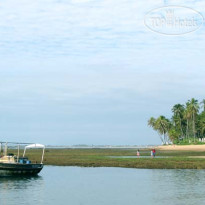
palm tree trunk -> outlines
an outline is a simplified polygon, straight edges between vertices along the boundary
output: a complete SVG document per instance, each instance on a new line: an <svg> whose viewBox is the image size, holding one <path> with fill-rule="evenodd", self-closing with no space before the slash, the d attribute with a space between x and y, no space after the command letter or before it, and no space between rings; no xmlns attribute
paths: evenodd
<svg viewBox="0 0 205 205"><path fill-rule="evenodd" d="M194 141L195 143L195 136L196 138L195 131L195 117L193 112L193 129Z"/></svg>
<svg viewBox="0 0 205 205"><path fill-rule="evenodd" d="M186 133L186 138L190 137L189 136L189 120L187 118L187 122Z"/></svg>
<svg viewBox="0 0 205 205"><path fill-rule="evenodd" d="M162 143L166 144L166 134L165 129L162 123L160 123L163 131L164 138L164 142Z"/></svg>
<svg viewBox="0 0 205 205"><path fill-rule="evenodd" d="M181 118L180 121L180 127L183 140L184 139L184 135L182 127Z"/></svg>

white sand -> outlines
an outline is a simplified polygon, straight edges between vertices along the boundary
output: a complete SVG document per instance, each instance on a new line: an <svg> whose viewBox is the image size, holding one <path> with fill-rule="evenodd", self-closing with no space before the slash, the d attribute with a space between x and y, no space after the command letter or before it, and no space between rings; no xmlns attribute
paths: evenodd
<svg viewBox="0 0 205 205"><path fill-rule="evenodd" d="M159 150L171 150L176 151L174 150L179 151L205 151L205 145L168 145L164 146L160 146L156 148Z"/></svg>

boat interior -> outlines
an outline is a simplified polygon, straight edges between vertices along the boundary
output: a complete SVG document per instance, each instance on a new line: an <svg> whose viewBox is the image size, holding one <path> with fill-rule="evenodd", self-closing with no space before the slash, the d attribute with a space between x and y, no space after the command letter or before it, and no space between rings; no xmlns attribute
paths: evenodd
<svg viewBox="0 0 205 205"><path fill-rule="evenodd" d="M35 148L39 149L39 148L43 149L43 151L41 159L41 165L43 162L45 146L40 144L33 144L23 143L24 147L24 150L23 155L24 156L20 157L20 146L23 145L18 143L17 146L12 146L12 150L16 149L17 155L15 155L12 153L7 153L8 149L8 143L6 142L0 142L0 163L20 164L29 164L33 163L26 157L25 158L26 150L29 149ZM26 146L25 146L26 144L28 145ZM35 163L37 163L36 161Z"/></svg>

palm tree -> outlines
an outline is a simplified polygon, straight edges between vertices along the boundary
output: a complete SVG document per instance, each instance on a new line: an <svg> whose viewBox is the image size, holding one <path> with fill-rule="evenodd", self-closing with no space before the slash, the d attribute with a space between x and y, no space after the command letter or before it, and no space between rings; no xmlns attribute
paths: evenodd
<svg viewBox="0 0 205 205"><path fill-rule="evenodd" d="M148 126L152 127L153 129L154 130L158 132L159 134L158 127L156 121L157 120L153 117L151 117L148 121ZM162 135L159 135L162 142L164 143L163 140L164 139L160 136Z"/></svg>
<svg viewBox="0 0 205 205"><path fill-rule="evenodd" d="M148 121L148 126L152 127L155 131L156 119L153 117L151 117Z"/></svg>
<svg viewBox="0 0 205 205"><path fill-rule="evenodd" d="M184 118L186 121L186 138L189 138L189 124L191 123L189 123L191 119L191 114L188 109L189 105L189 102L186 103L186 108L184 112Z"/></svg>
<svg viewBox="0 0 205 205"><path fill-rule="evenodd" d="M172 109L173 114L174 112L174 117L172 118L176 121L179 121L179 125L181 133L182 138L184 138L184 134L182 126L182 122L185 109L184 110L184 105L178 104L176 104Z"/></svg>
<svg viewBox="0 0 205 205"><path fill-rule="evenodd" d="M202 104L203 111L205 112L205 99L204 99L199 103Z"/></svg>
<svg viewBox="0 0 205 205"><path fill-rule="evenodd" d="M163 134L164 138L164 142L165 144L169 141L168 136L167 134L171 126L171 124L169 120L163 116L161 116L157 119L156 123L158 126L159 133Z"/></svg>
<svg viewBox="0 0 205 205"><path fill-rule="evenodd" d="M170 128L170 121L163 116L160 116L156 119L155 124L155 129L158 133L159 134L161 139L164 145L165 144L169 141L167 134ZM163 137L163 138L161 137L162 135Z"/></svg>
<svg viewBox="0 0 205 205"><path fill-rule="evenodd" d="M189 113L190 113L192 121L192 127L194 139L196 138L196 131L195 127L196 121L196 117L199 111L199 107L198 100L197 100L193 98L187 102L189 103L187 108Z"/></svg>
<svg viewBox="0 0 205 205"><path fill-rule="evenodd" d="M148 124L151 127L156 131L157 131L163 143L165 144L170 141L170 140L174 142L178 141L177 139L183 138L184 139L192 138L192 139L196 140L196 137L204 139L205 135L205 99L203 99L201 103L197 103L199 101L193 98L186 102L186 105L178 104L174 105L172 109L173 115L171 119L172 120L170 120L163 116L159 116L158 118L153 118L153 117L149 119ZM203 110L200 110L200 104L204 105L203 106Z"/></svg>
<svg viewBox="0 0 205 205"><path fill-rule="evenodd" d="M205 121L201 120L203 121L200 121L200 126L201 138L203 138L205 130Z"/></svg>

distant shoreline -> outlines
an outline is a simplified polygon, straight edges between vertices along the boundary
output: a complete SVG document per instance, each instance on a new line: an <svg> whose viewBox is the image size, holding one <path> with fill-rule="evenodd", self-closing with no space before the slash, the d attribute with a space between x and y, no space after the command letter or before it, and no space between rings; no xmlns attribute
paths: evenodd
<svg viewBox="0 0 205 205"><path fill-rule="evenodd" d="M49 146L46 148L51 149L152 149L154 148L161 151L205 151L205 144L203 145L138 145L140 146L135 145L131 146L125 145L126 146L120 145L122 146L106 145L102 145L84 146Z"/></svg>
<svg viewBox="0 0 205 205"><path fill-rule="evenodd" d="M47 145L46 148L51 149L98 149L96 148L105 149L149 149L154 148L159 146L161 145L97 145L89 146L91 145L80 146L76 145L70 146L57 146Z"/></svg>

